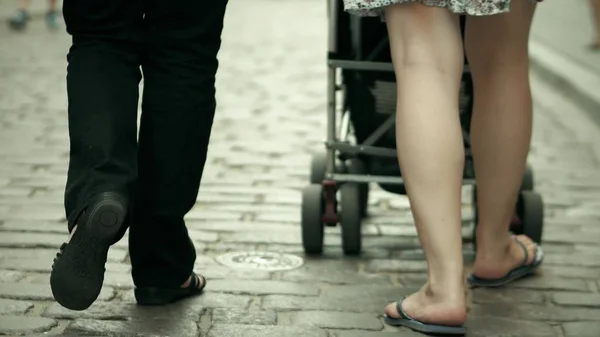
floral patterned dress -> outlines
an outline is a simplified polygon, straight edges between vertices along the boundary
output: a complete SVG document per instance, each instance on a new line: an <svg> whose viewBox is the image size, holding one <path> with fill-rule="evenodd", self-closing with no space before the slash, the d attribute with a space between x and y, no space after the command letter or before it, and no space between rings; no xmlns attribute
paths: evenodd
<svg viewBox="0 0 600 337"><path fill-rule="evenodd" d="M447 8L451 11L458 14L465 14L477 16L481 16L490 15L508 12L510 8L510 4L511 0L344 0L345 10L352 14L363 16L381 16L383 19L383 9L387 6L402 3L418 2L427 5ZM529 0L533 2L539 2L543 0ZM513 0L516 1L526 1L524 0Z"/></svg>

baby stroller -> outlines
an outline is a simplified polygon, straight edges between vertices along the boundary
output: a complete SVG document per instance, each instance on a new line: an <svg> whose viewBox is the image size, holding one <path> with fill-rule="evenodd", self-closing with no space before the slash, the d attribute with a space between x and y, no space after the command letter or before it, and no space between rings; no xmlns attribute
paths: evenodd
<svg viewBox="0 0 600 337"><path fill-rule="evenodd" d="M303 247L306 254L319 254L323 252L324 227L341 225L343 252L349 256L361 253L361 221L366 217L370 182L376 183L384 190L397 194L406 194L397 159L394 130L396 101L395 75L392 66L386 26L377 18L362 18L349 15L343 11L342 0L328 0L329 35L327 136L324 151L313 155L310 170L310 185L303 189L301 219ZM525 234L541 244L543 227L544 210L541 196L533 191L534 183L532 169L528 166L524 175L511 229L514 234ZM463 184L474 185L475 181L469 136L469 132L473 101L473 88L466 58L461 86L460 117L463 131L466 157ZM473 201L476 207L476 190L473 186ZM478 222L477 210L475 206L474 225ZM465 21L463 16L461 23L463 33Z"/></svg>

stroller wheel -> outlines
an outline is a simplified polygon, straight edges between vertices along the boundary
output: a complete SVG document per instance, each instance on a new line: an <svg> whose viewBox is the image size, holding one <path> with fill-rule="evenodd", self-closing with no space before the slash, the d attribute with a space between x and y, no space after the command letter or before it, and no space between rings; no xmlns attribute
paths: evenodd
<svg viewBox="0 0 600 337"><path fill-rule="evenodd" d="M530 191L522 191L520 193L517 205L517 215L519 223L518 225L521 229L521 233L526 235L536 243L541 244L542 240L544 221L544 209L542 196L540 194Z"/></svg>
<svg viewBox="0 0 600 337"><path fill-rule="evenodd" d="M310 184L321 184L325 178L326 170L326 153L314 153L311 159L310 180Z"/></svg>
<svg viewBox="0 0 600 337"><path fill-rule="evenodd" d="M353 183L344 183L340 189L340 212L342 235L342 246L345 255L356 255L360 254L362 237L361 228L361 217L359 205L360 205L360 189L359 184Z"/></svg>
<svg viewBox="0 0 600 337"><path fill-rule="evenodd" d="M527 165L524 174L521 186L520 191L533 191L534 189L534 176L532 167L528 164Z"/></svg>
<svg viewBox="0 0 600 337"><path fill-rule="evenodd" d="M302 238L303 246L305 253L310 255L321 254L323 249L324 225L323 227L322 217L324 209L324 203L322 189L321 185L311 184L303 189L302 194L302 206L301 216Z"/></svg>
<svg viewBox="0 0 600 337"><path fill-rule="evenodd" d="M369 183L358 183L359 193L359 209L361 218L366 217L368 205L369 187ZM367 175L368 172L364 163L362 160L355 158L350 161L348 167L348 173L358 175Z"/></svg>

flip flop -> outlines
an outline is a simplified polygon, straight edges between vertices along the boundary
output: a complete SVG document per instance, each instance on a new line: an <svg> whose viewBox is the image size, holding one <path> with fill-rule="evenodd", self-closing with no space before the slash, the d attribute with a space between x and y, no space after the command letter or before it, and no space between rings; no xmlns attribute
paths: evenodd
<svg viewBox="0 0 600 337"><path fill-rule="evenodd" d="M192 278L189 286L184 288L166 288L144 287L139 287L135 288L134 293L136 300L139 305L164 305L175 302L182 299L200 294L206 286L207 282L204 276L194 273L190 274ZM203 286L199 286L201 282Z"/></svg>
<svg viewBox="0 0 600 337"><path fill-rule="evenodd" d="M500 278L494 279L481 278L472 274L467 277L467 281L471 286L478 287L501 287L531 274L541 265L544 255L542 248L538 245L536 247L534 261L530 264L526 264L529 258L529 254L524 243L515 238L516 244L517 242L522 249L524 254L524 258L522 264L509 272L504 276Z"/></svg>
<svg viewBox="0 0 600 337"><path fill-rule="evenodd" d="M396 302L396 308L401 317L395 318L384 315L384 323L388 325L397 327L402 326L406 327L415 331L427 334L444 335L466 335L466 328L463 326L453 326L429 324L424 323L414 319L404 312L402 308L402 303L405 298Z"/></svg>

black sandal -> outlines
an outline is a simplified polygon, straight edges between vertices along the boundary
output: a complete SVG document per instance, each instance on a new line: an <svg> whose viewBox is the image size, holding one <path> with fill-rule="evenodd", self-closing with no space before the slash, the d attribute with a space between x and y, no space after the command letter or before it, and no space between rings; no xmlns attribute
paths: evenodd
<svg viewBox="0 0 600 337"><path fill-rule="evenodd" d="M395 302L397 311L400 317L397 318L388 316L384 314L384 323L388 325L398 327L403 326L408 328L425 334L444 335L466 335L466 328L463 326L452 326L424 323L411 317L403 310L402 305L403 299Z"/></svg>
<svg viewBox="0 0 600 337"><path fill-rule="evenodd" d="M191 275L191 281L189 286L184 288L165 288L143 287L139 287L135 288L134 293L136 300L139 305L164 305L178 301L182 299L201 294L207 283L204 276L193 273Z"/></svg>
<svg viewBox="0 0 600 337"><path fill-rule="evenodd" d="M100 293L104 279L105 267L108 251L123 228L127 214L127 199L115 192L105 192L94 197L86 208L75 221L77 228L68 242L62 244L53 262L50 279L51 290L56 301L64 307L73 310L83 310L89 307L97 298Z"/></svg>

